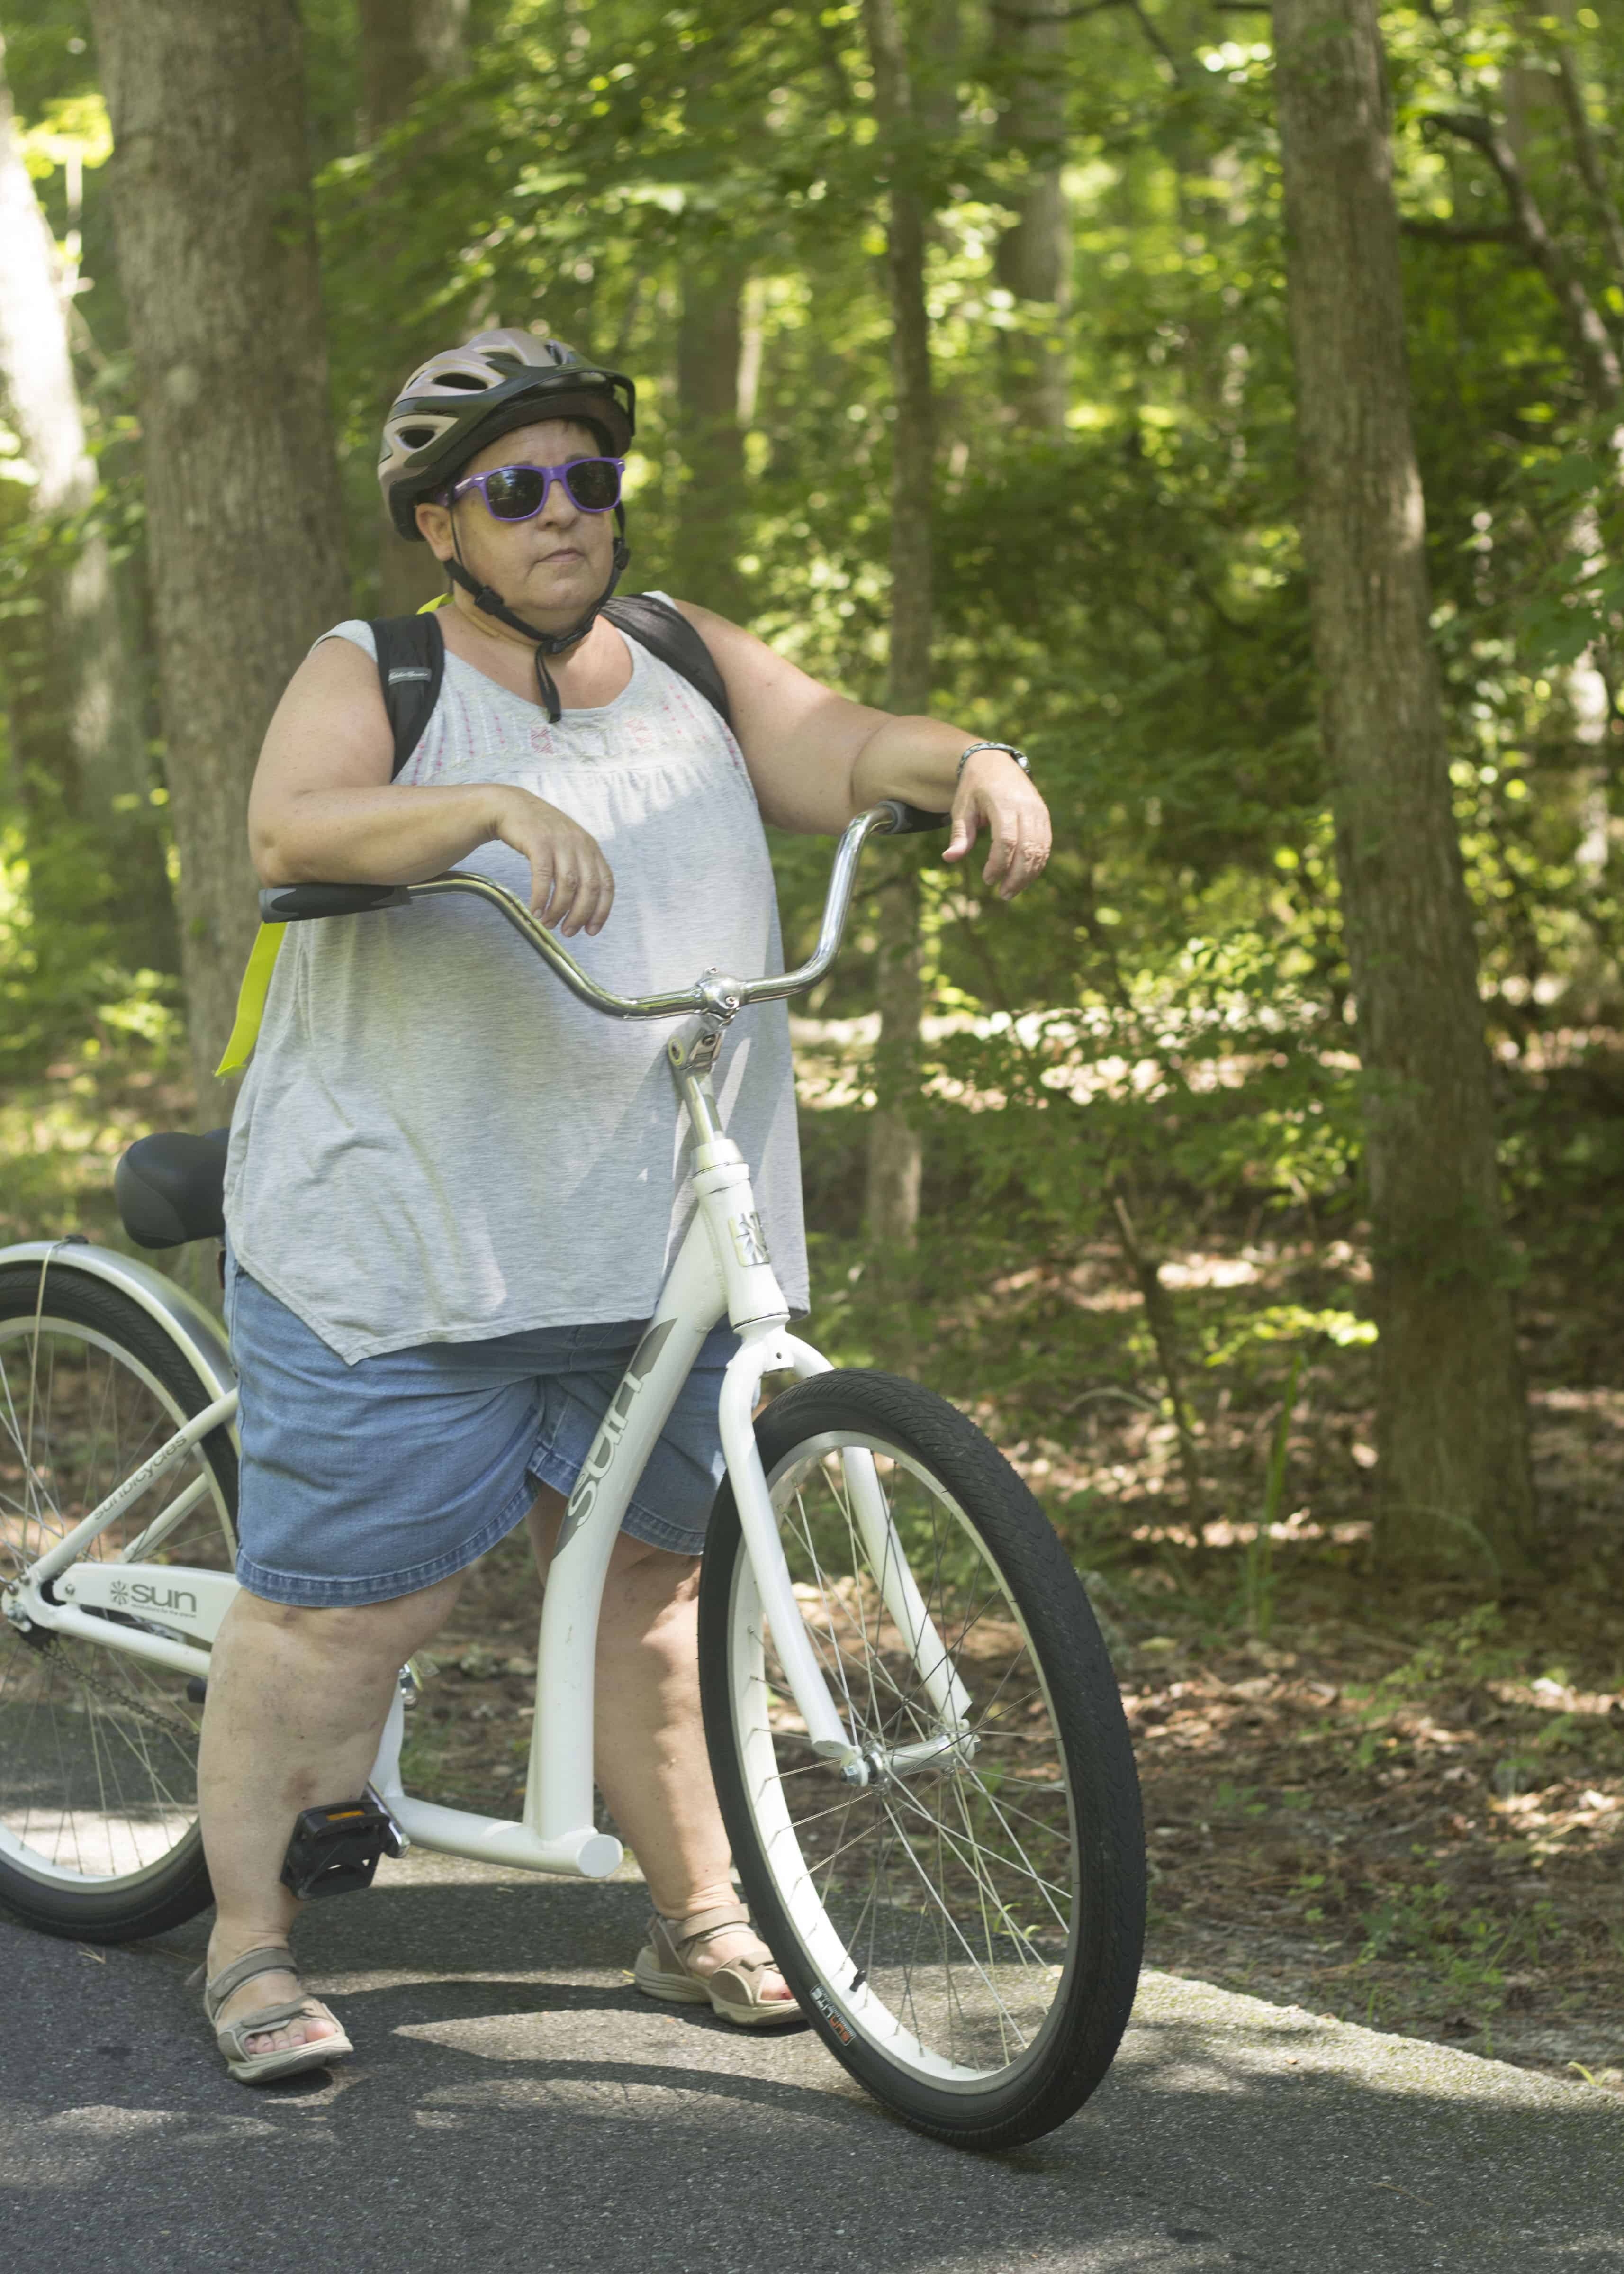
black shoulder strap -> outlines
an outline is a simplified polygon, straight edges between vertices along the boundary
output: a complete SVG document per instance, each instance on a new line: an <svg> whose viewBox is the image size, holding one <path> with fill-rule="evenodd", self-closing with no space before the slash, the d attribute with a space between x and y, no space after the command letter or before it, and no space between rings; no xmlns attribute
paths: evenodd
<svg viewBox="0 0 1624 2274"><path fill-rule="evenodd" d="M731 730L733 724L723 677L703 638L673 604L646 593L618 596L605 604L601 614L674 670L710 703Z"/></svg>
<svg viewBox="0 0 1624 2274"><path fill-rule="evenodd" d="M395 740L392 779L397 778L413 753L438 700L444 673L445 650L443 635L436 612L372 621L380 682Z"/></svg>
<svg viewBox="0 0 1624 2274"><path fill-rule="evenodd" d="M395 742L392 779L397 778L414 751L438 699L444 674L445 645L437 612L372 621L380 687ZM710 702L731 729L733 723L726 687L719 670L703 637L675 606L650 594L617 596L601 612L621 630L668 665Z"/></svg>

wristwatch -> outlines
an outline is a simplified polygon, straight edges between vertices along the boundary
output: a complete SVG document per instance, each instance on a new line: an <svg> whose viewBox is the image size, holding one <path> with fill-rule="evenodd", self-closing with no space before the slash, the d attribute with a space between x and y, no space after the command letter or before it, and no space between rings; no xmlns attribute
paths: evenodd
<svg viewBox="0 0 1624 2274"><path fill-rule="evenodd" d="M997 750L1008 755L1030 779L1031 770L1026 755L1019 748L1002 742L981 741L970 743L960 755L958 763L958 775L961 778L964 766L969 757L981 750Z"/></svg>

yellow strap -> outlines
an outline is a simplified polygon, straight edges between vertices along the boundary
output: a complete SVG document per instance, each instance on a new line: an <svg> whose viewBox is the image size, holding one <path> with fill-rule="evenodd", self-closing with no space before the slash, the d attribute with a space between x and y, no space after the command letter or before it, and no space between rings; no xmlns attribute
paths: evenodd
<svg viewBox="0 0 1624 2274"><path fill-rule="evenodd" d="M234 1026L221 1063L215 1070L216 1078L237 1070L244 1064L257 1040L269 982L286 928L285 923L261 924L241 982ZM447 604L452 597L447 591L425 604L416 613L429 614Z"/></svg>
<svg viewBox="0 0 1624 2274"><path fill-rule="evenodd" d="M286 923L265 923L260 926L240 984L235 1022L222 1060L215 1071L217 1077L237 1070L244 1064L257 1039L271 975L287 927Z"/></svg>

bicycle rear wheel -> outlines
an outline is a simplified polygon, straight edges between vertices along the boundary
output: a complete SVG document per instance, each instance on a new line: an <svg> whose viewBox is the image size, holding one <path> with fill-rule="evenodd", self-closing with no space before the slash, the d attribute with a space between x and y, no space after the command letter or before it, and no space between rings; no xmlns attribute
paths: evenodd
<svg viewBox="0 0 1624 2274"><path fill-rule="evenodd" d="M983 1435L951 1406L918 1386L880 1373L845 1371L806 1380L771 1403L756 1429L801 1614L833 1696L868 1762L868 1783L858 1788L812 1752L763 1616L730 1487L723 1484L708 1534L700 1591L701 1676L713 1775L744 1892L786 1977L831 2052L875 2095L921 2132L968 2147L1001 2149L1038 2137L1074 2112L1107 2072L1129 2016L1141 1956L1146 1897L1143 1828L1132 1748L1114 1677L1083 1589L1032 1495ZM846 1454L871 1455L890 1515L890 1536L864 1525ZM929 1625L903 1600L891 1543L898 1543ZM944 1707L942 1654L963 1686Z"/></svg>
<svg viewBox="0 0 1624 2274"><path fill-rule="evenodd" d="M0 1616L0 1897L39 1928L88 1941L117 1941L163 1931L195 1914L213 1899L197 1826L196 1747L201 1709L183 1675L119 1651L119 1628L154 1624L109 1608L107 1644L27 1629ZM56 1265L48 1274L42 1303L38 1264L0 1267L0 1589L100 1502L213 1395L185 1356L140 1304L106 1281ZM200 1473L206 1492L147 1560L229 1570L234 1559L237 1461L228 1432L219 1428L155 1482L91 1544L86 1555L113 1561Z"/></svg>

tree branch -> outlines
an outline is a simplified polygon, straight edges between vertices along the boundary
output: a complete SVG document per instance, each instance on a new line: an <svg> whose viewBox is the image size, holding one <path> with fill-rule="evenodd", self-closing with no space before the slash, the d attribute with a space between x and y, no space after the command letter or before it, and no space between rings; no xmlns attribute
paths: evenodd
<svg viewBox="0 0 1624 2274"><path fill-rule="evenodd" d="M842 56L833 24L824 20L824 11L820 11L816 21L821 62L832 87L838 106L846 113L857 109L857 98Z"/></svg>
<svg viewBox="0 0 1624 2274"><path fill-rule="evenodd" d="M1552 237L1509 142L1492 121L1476 113L1432 113L1426 124L1474 145L1485 154L1499 177L1511 208L1513 223L1530 258L1541 270L1569 321L1589 396L1597 410L1615 411L1624 393L1624 372L1611 338L1580 278L1571 270Z"/></svg>
<svg viewBox="0 0 1624 2274"><path fill-rule="evenodd" d="M992 0L991 12L995 19L1013 24L1064 24L1082 20L1114 7L1127 6L1150 45L1168 64L1176 84L1184 84L1184 69L1177 55L1165 41L1147 12L1141 0L1084 0L1084 4L1039 10L1024 9L1009 4L1009 0ZM1252 9L1254 0L1217 0L1216 5ZM1257 11L1267 13L1270 0L1255 0Z"/></svg>
<svg viewBox="0 0 1624 2274"><path fill-rule="evenodd" d="M616 337L612 347L612 369L619 367L629 356L632 334L646 280L642 272L635 272L632 276Z"/></svg>
<svg viewBox="0 0 1624 2274"><path fill-rule="evenodd" d="M1611 258L1614 282L1624 290L1624 224L1606 180L1594 126L1586 109L1571 49L1564 44L1555 50L1559 85L1570 124L1577 164L1602 225L1603 235Z"/></svg>
<svg viewBox="0 0 1624 2274"><path fill-rule="evenodd" d="M1404 234L1429 240L1458 244L1493 244L1515 247L1527 258L1527 250L1518 232L1509 225L1475 225L1401 216L1400 228Z"/></svg>
<svg viewBox="0 0 1624 2274"><path fill-rule="evenodd" d="M1008 4L1008 0L993 0L992 13L996 19L1017 23L1066 23L1081 20L1113 7L1130 4L1132 0L1086 0L1086 4L1044 10L1022 9Z"/></svg>
<svg viewBox="0 0 1624 2274"><path fill-rule="evenodd" d="M1147 16L1140 0L1085 0L1085 4L1043 9L1026 9L1009 4L1009 0L993 0L991 13L996 20L1015 24L1064 24L1086 19L1109 9L1126 6L1134 16L1149 42L1168 63L1176 78L1182 78L1182 67ZM1252 5L1252 0L1218 0L1218 5ZM1258 6L1266 10L1269 0L1257 0Z"/></svg>
<svg viewBox="0 0 1624 2274"><path fill-rule="evenodd" d="M1176 84L1182 84L1184 75L1182 64L1170 48L1162 37L1146 11L1141 0L1126 1L1147 39L1168 64Z"/></svg>

